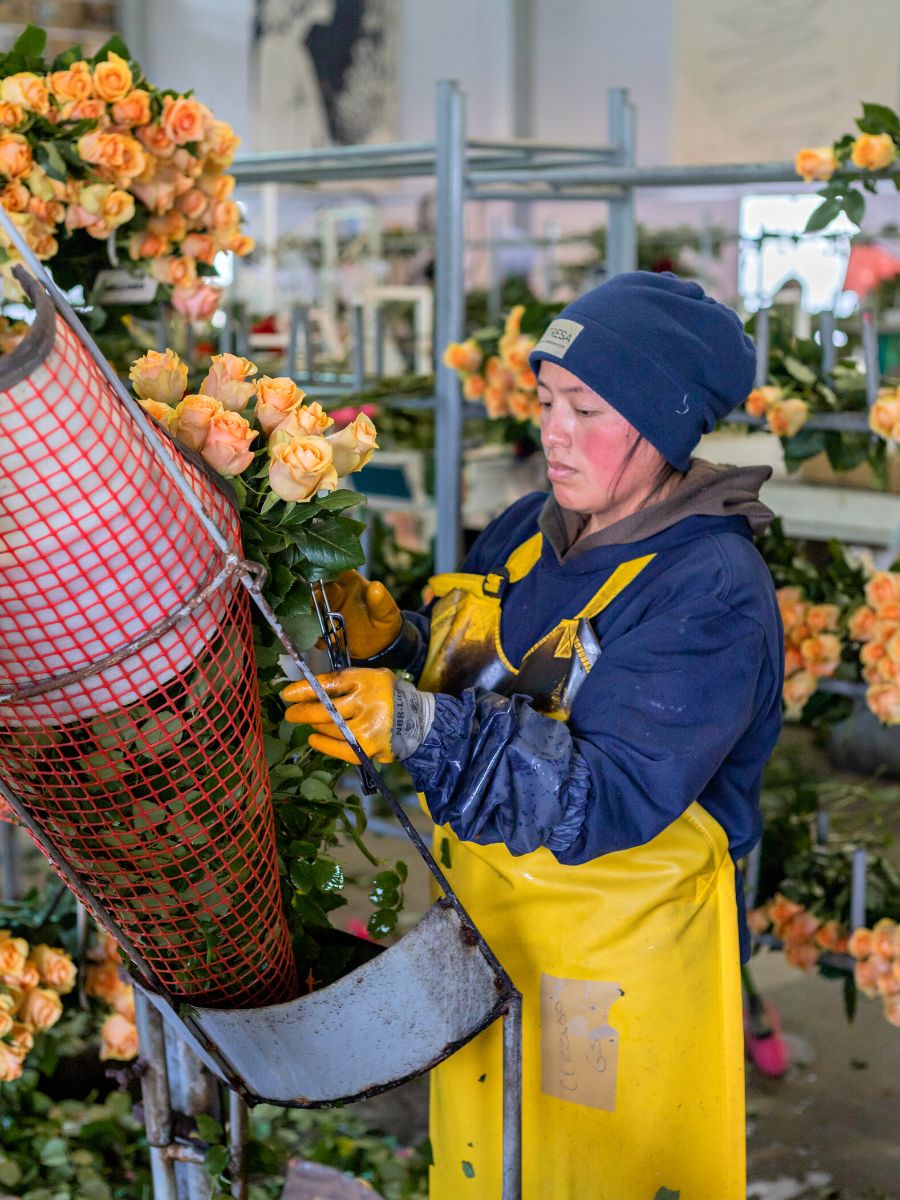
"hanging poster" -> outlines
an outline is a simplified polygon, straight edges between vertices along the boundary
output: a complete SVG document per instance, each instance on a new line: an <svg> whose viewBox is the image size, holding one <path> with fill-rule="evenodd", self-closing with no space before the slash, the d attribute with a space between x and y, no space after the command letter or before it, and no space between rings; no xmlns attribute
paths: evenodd
<svg viewBox="0 0 900 1200"><path fill-rule="evenodd" d="M256 0L254 30L254 87L256 103L256 149L263 151L288 150L396 140L398 11L396 0Z"/></svg>
<svg viewBox="0 0 900 1200"><path fill-rule="evenodd" d="M861 113L861 101L897 105L900 70L900 4L895 0L856 0L851 11L844 0L678 0L674 67L675 115L671 158L674 163L728 163L791 160L800 146L826 144L853 128L852 119Z"/></svg>

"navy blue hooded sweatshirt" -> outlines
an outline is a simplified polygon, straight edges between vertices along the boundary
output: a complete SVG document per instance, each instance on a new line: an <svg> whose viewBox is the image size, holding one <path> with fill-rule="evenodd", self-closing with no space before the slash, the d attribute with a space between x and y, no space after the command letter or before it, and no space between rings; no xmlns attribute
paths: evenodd
<svg viewBox="0 0 900 1200"><path fill-rule="evenodd" d="M524 497L486 528L467 557L462 570L482 575L501 568L512 551L541 529L544 535L540 560L524 578L508 587L502 600L501 642L513 665L561 619L577 615L621 562L653 553L654 560L592 623L601 645L601 654L578 692L567 723L536 713L523 696L506 696L476 688L437 698L434 722L425 740L405 762L436 823L449 825L460 839L483 844L503 842L514 855L547 846L562 864L582 864L603 854L647 843L697 801L724 827L733 859L745 856L760 838L759 790L761 773L780 732L784 652L782 626L770 574L751 537L772 518L755 495L768 470L720 468L696 460L674 496L592 536L574 542L579 520L541 492ZM422 668L429 621L426 614L407 614L423 639L406 665L416 676ZM749 944L742 919L742 951Z"/></svg>

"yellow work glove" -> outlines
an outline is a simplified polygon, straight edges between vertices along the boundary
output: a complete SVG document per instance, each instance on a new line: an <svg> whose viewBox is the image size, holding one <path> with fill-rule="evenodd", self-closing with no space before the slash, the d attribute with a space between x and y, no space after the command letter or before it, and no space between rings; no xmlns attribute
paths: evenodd
<svg viewBox="0 0 900 1200"><path fill-rule="evenodd" d="M381 762L392 762L394 758L391 742L395 711L395 675L388 669L350 668L342 671L317 676L318 681L350 728L360 745L370 757ZM290 683L281 693L281 698L291 704L285 715L289 722L314 727L307 743L313 748L355 766L359 761L306 680Z"/></svg>
<svg viewBox="0 0 900 1200"><path fill-rule="evenodd" d="M338 580L326 585L329 607L343 615L346 627L349 655L354 659L369 659L386 649L400 634L403 624L401 611L385 586L377 581L368 582L359 572L353 570L342 573Z"/></svg>

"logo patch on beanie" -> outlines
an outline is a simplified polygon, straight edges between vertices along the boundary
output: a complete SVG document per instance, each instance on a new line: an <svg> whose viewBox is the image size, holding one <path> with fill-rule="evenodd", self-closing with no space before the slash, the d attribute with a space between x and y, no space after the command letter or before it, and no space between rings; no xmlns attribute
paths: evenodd
<svg viewBox="0 0 900 1200"><path fill-rule="evenodd" d="M577 337L584 329L583 325L565 318L558 318L549 325L535 347L533 352L543 351L562 359Z"/></svg>

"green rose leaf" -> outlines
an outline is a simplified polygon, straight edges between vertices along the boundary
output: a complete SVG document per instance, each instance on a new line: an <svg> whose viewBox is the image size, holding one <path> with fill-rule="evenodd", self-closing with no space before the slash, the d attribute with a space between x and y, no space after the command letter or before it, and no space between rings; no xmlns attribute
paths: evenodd
<svg viewBox="0 0 900 1200"><path fill-rule="evenodd" d="M319 857L315 863L313 869L313 879L317 888L321 891L328 892L338 892L344 887L344 876L342 868L337 862L325 857Z"/></svg>
<svg viewBox="0 0 900 1200"><path fill-rule="evenodd" d="M865 197L862 192L855 190L849 190L844 199L844 211L849 219L857 225L861 224L865 211Z"/></svg>
<svg viewBox="0 0 900 1200"><path fill-rule="evenodd" d="M224 1134L224 1130L222 1124L210 1115L201 1113L196 1116L197 1132L202 1141L211 1144L216 1144L222 1141Z"/></svg>

